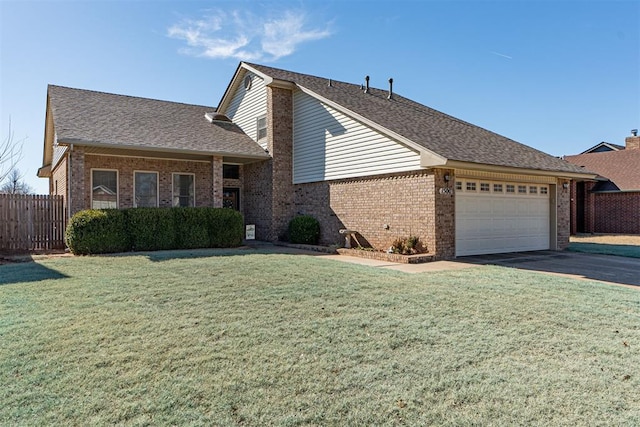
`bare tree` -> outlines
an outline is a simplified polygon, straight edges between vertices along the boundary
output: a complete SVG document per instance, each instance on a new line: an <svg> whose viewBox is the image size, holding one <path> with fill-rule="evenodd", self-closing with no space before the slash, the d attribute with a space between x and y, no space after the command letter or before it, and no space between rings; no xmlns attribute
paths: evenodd
<svg viewBox="0 0 640 427"><path fill-rule="evenodd" d="M29 184L24 181L23 176L18 169L13 168L10 172L4 183L0 188L0 193L11 194L31 194L35 191Z"/></svg>
<svg viewBox="0 0 640 427"><path fill-rule="evenodd" d="M0 145L0 183L2 183L10 174L22 157L22 148L25 138L18 141L14 141L14 136L11 127L11 121L9 118L9 131L7 136L2 141Z"/></svg>

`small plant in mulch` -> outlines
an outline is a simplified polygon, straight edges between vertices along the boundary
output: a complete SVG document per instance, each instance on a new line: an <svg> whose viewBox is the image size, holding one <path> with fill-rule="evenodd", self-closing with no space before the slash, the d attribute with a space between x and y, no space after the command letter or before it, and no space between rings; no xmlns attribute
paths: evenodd
<svg viewBox="0 0 640 427"><path fill-rule="evenodd" d="M397 238L393 243L391 247L391 252L393 253L405 255L411 255L423 253L427 252L427 248L423 244L417 236L410 236L408 237Z"/></svg>

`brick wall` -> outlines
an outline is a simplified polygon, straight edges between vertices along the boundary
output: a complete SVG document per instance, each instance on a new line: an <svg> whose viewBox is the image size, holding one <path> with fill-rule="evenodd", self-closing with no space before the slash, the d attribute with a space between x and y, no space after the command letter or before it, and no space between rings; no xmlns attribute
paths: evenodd
<svg viewBox="0 0 640 427"><path fill-rule="evenodd" d="M243 193L241 197L245 218L245 224L253 224L256 226L255 231L257 240L272 240L272 190L271 186L272 176L272 160L248 164L243 167L244 187Z"/></svg>
<svg viewBox="0 0 640 427"><path fill-rule="evenodd" d="M63 196L65 205L66 207L67 201L67 156L65 155L56 166L53 170L50 178L49 179L49 195L58 195Z"/></svg>
<svg viewBox="0 0 640 427"><path fill-rule="evenodd" d="M112 169L118 171L118 190L119 208L128 208L134 206L134 171L143 171L158 172L159 207L170 207L172 203L172 173L195 173L195 206L213 206L214 195L213 188L212 166L213 162L202 162L110 156L87 154L81 153L81 149L74 147L72 162L72 182L73 192L72 196L73 212L91 207L91 169ZM220 188L220 206L222 193ZM222 182L221 171L219 180Z"/></svg>
<svg viewBox="0 0 640 427"><path fill-rule="evenodd" d="M640 234L640 191L603 193L596 193L590 192L596 184L593 182L585 182L585 194L583 206L578 206L576 198L576 183L572 183L571 204L571 233L575 234L579 228L577 213L577 209L584 209L584 219L583 230L587 233L609 233L632 234Z"/></svg>
<svg viewBox="0 0 640 427"><path fill-rule="evenodd" d="M445 185L443 177L445 172L435 171L415 171L417 172L295 185L295 214L311 214L321 222L321 243L344 245L344 237L338 233L340 229L345 228L357 231L360 243L382 249L390 247L395 239L417 235L426 245L430 252L435 252L438 259L454 258L455 253L454 214L454 194L440 194L438 189Z"/></svg>
<svg viewBox="0 0 640 427"><path fill-rule="evenodd" d="M593 232L598 233L640 234L640 191L635 192L611 193L593 193L594 199L593 205L595 214Z"/></svg>

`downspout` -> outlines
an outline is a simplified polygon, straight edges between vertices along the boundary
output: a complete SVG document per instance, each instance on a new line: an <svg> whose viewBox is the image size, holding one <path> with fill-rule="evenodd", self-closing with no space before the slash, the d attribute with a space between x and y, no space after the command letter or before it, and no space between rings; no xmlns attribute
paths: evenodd
<svg viewBox="0 0 640 427"><path fill-rule="evenodd" d="M69 148L68 159L68 166L67 187L68 196L67 200L68 220L72 219L71 218L72 206L72 190L71 192L72 184L72 169L71 165L72 159L73 144L70 144Z"/></svg>

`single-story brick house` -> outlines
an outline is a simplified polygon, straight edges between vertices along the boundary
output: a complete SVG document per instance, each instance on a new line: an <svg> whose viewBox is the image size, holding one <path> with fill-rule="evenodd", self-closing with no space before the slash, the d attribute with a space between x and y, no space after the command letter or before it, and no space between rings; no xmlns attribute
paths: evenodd
<svg viewBox="0 0 640 427"><path fill-rule="evenodd" d="M603 142L578 155L564 156L567 161L598 174L596 181L584 181L572 183L571 192L571 233L609 233L640 234L640 137L634 128L631 136L626 137L624 146Z"/></svg>
<svg viewBox="0 0 640 427"><path fill-rule="evenodd" d="M357 230L361 241L385 249L398 237L419 236L437 259L450 259L461 255L566 248L569 237L569 181L591 179L596 176L577 166L392 93L392 80L387 91L361 84L354 84L242 62L233 76L217 108L197 106L53 86L48 89L43 165L38 176L50 178L50 193L65 196L69 214L88 207L179 206L230 206L243 212L247 224L255 224L257 239L273 241L284 237L289 220L299 214L311 214L320 221L322 244L343 243L339 229Z"/></svg>

